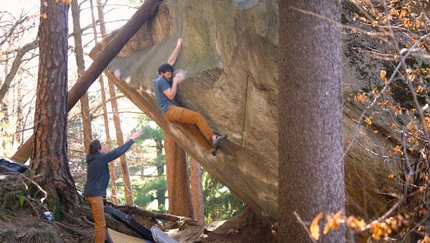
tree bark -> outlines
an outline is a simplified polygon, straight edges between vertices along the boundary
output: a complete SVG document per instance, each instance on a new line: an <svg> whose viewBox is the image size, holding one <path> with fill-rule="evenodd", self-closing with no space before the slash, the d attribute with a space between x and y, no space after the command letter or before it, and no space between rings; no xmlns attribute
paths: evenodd
<svg viewBox="0 0 430 243"><path fill-rule="evenodd" d="M305 222L311 222L320 212L327 213L335 213L341 210L345 214L344 191L344 177L342 135L342 105L340 17L341 10L340 1L331 0L316 1L311 4L305 0L287 0L279 2L279 101L279 211L279 242L313 242L298 220L295 213ZM343 223L338 230L330 230L327 235L322 234L322 229L320 228L321 237L318 242L345 242L345 229ZM319 223L320 227L325 225L325 218Z"/></svg>
<svg viewBox="0 0 430 243"><path fill-rule="evenodd" d="M100 85L101 102L102 112L104 124L106 140L106 146L108 152L112 149L112 144L110 134L108 114L106 105L107 105L105 89L103 77L101 74L98 78ZM112 162L108 164L109 168L111 185L111 199L114 204L117 204L118 202L116 186L115 163L116 162ZM97 44L98 35L97 34L97 30L95 22L95 16L94 11L93 0L90 0L91 11L93 27L93 31L95 44Z"/></svg>
<svg viewBox="0 0 430 243"><path fill-rule="evenodd" d="M202 225L204 224L204 208L203 197L202 174L202 169L200 163L192 157L190 157L190 168L191 188L192 202L194 215L195 219Z"/></svg>
<svg viewBox="0 0 430 243"><path fill-rule="evenodd" d="M118 114L118 108L116 96L114 83L108 78L108 87L109 91L111 108L113 113L113 118L116 134L117 142L118 146L124 145L123 132L122 134L121 123ZM129 174L128 165L126 159L126 155L124 154L119 157L121 168L122 176L124 184L124 190L126 202L128 204L133 205L132 188ZM103 9L103 5L101 1L97 0L97 9L98 15L100 22L100 32L103 37L107 32L106 30Z"/></svg>
<svg viewBox="0 0 430 243"><path fill-rule="evenodd" d="M113 118L118 146L124 145L124 140L121 125L120 119L118 113L118 106L115 97L116 97L114 84L108 79L109 92L111 100L111 106L113 114ZM128 168L128 164L124 153L123 155L119 157L121 168L122 177L124 184L124 190L126 202L128 204L133 205L132 187Z"/></svg>
<svg viewBox="0 0 430 243"><path fill-rule="evenodd" d="M77 202L77 193L74 181L70 173L69 165L67 157L67 84L68 80L67 75L68 71L67 67L68 59L68 15L69 5L64 3L56 3L52 1L46 5L41 2L41 15L45 15L47 18L42 17L39 29L40 43L39 72L37 90L36 106L34 122L34 132L35 138L33 144L34 148L30 167L36 181L43 188L47 191L48 195L46 202L51 210L57 213L61 211L59 205L65 206L65 211L73 210Z"/></svg>
<svg viewBox="0 0 430 243"><path fill-rule="evenodd" d="M170 135L164 134L165 148L165 153L166 167L168 195L169 201L169 214L179 215L187 217L192 217L191 194L189 186L189 182L188 177L185 151L180 147L176 143Z"/></svg>
<svg viewBox="0 0 430 243"><path fill-rule="evenodd" d="M22 84L21 85L22 79L22 72L21 70L18 74L18 78L16 86L17 93L15 113L17 117L16 130L14 142L14 144L21 144L24 125L23 111L22 92L21 88Z"/></svg>
<svg viewBox="0 0 430 243"><path fill-rule="evenodd" d="M163 158L162 159L164 145L163 140L164 136L164 132L159 127L156 129L159 129L160 133L154 133L157 135L161 135L159 136L153 136L156 146L157 164L156 162L157 171L157 175L161 177L164 176L164 172L165 172L164 168L165 164ZM167 187L162 187L162 188L158 188L156 192L156 196L158 204L158 208L165 208L166 194Z"/></svg>
<svg viewBox="0 0 430 243"><path fill-rule="evenodd" d="M108 152L112 149L112 143L110 133L109 124L108 113L107 115L106 99L104 83L102 76L99 77L99 78L101 90L101 95L102 99L101 104L102 102L103 117L105 130L106 142L106 146ZM109 166L110 175L111 187L111 199L114 204L118 204L117 192L116 185L115 164L115 162L111 162L108 166Z"/></svg>
<svg viewBox="0 0 430 243"><path fill-rule="evenodd" d="M75 45L75 52L77 65L77 69L78 77L81 77L85 70L85 65L83 47L81 34L82 32L80 24L80 11L78 1L71 1L71 8L73 23L73 34ZM85 154L89 154L89 144L92 140L92 132L91 125L88 93L86 91L80 100L81 112L82 125L83 131L83 142Z"/></svg>
<svg viewBox="0 0 430 243"><path fill-rule="evenodd" d="M70 111L77 102L118 53L119 53L122 48L146 21L155 15L159 6L163 0L145 0L143 4L136 12L126 24L122 27L118 33L107 45L95 59L88 69L84 73L70 90L68 94L67 110ZM24 162L29 158L32 151L32 145L34 138L33 134L12 157L11 159L18 162Z"/></svg>

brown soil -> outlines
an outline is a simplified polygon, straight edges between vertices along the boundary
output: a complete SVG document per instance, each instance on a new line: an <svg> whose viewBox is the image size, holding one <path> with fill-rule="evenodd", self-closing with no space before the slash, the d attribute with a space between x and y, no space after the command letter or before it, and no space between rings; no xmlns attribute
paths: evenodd
<svg viewBox="0 0 430 243"><path fill-rule="evenodd" d="M43 218L42 212L39 212L39 216L35 215L35 211L25 207L13 211L4 210L0 216L0 242L9 243L21 242L23 243L32 242L37 243L42 241L37 240L29 240L28 236L35 232L41 232L46 234L55 232L64 242L92 243L93 228L91 222L81 217L75 218L69 217L65 218L60 221L49 222ZM250 209L246 209L244 213L236 217L220 222L214 222L206 224L205 227L193 226L187 226L182 229L168 230L167 233L179 243L186 242L219 243L217 242L229 243L244 242L253 243L262 242L273 243L277 242L277 237L272 231L270 224L263 220L254 213ZM53 242L58 243L58 241L48 241L45 235L42 240L48 243ZM5 238L8 232L14 232L10 238Z"/></svg>

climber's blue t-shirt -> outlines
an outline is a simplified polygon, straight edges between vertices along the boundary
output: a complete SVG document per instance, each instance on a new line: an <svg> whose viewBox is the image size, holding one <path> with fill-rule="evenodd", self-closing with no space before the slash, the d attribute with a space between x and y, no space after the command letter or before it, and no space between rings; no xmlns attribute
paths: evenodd
<svg viewBox="0 0 430 243"><path fill-rule="evenodd" d="M171 82L168 82L167 80L160 76L159 76L153 80L154 84L154 91L157 104L163 115L167 112L168 109L171 104L176 104L176 102L175 98L172 100L168 99L164 94L163 91L167 90L167 89L171 88Z"/></svg>

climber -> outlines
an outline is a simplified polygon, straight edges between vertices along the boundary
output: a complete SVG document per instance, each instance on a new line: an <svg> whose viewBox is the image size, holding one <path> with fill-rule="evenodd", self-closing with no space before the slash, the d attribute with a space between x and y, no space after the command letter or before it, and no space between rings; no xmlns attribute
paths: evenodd
<svg viewBox="0 0 430 243"><path fill-rule="evenodd" d="M219 147L219 142L227 138L226 134L216 135L212 130L204 118L200 113L181 107L179 107L175 99L178 84L184 77L184 73L179 72L172 78L173 70L174 72L173 66L176 61L182 45L182 37L177 41L177 45L166 63L162 64L158 69L159 76L154 79L154 91L157 104L164 117L169 121L180 126L190 133L197 141L197 142L210 151L213 156L215 156Z"/></svg>

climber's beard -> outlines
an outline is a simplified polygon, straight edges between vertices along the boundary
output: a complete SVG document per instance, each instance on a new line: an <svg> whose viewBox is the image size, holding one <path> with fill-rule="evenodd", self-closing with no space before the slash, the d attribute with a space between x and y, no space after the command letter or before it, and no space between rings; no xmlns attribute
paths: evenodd
<svg viewBox="0 0 430 243"><path fill-rule="evenodd" d="M171 72L165 72L167 73L162 73L159 75L168 81L168 82L172 82L173 79L172 74Z"/></svg>

